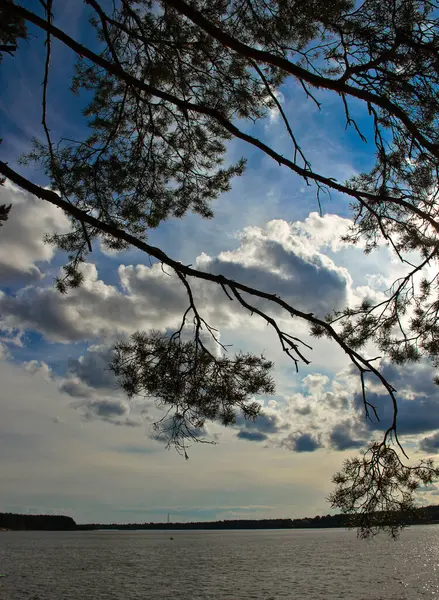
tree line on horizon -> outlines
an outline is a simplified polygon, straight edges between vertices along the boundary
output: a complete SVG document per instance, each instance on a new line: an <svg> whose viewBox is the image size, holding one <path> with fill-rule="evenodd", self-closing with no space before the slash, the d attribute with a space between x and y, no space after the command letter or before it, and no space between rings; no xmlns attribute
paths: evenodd
<svg viewBox="0 0 439 600"><path fill-rule="evenodd" d="M0 529L15 530L49 530L53 531L60 530L75 530L77 526L72 517L61 515L45 515L41 514L37 515L29 514L5 513L0 513Z"/></svg>
<svg viewBox="0 0 439 600"><path fill-rule="evenodd" d="M320 528L361 528L361 515L353 514L318 515L313 517L296 518L252 519L228 519L213 521L182 522L162 523L158 522L140 523L95 523L77 524L72 517L61 515L37 515L6 513L0 513L0 529L13 530L79 531L108 530L197 530L246 529L297 529ZM384 515L380 512L375 515L377 523L391 525L400 527L413 524L430 524L439 523L439 505L431 505L414 509L406 514L398 511Z"/></svg>

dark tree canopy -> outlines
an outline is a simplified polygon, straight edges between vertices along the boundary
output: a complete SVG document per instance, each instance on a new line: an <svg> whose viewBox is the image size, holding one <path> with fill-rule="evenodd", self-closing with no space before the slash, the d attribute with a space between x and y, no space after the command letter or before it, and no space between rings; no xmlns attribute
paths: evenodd
<svg viewBox="0 0 439 600"><path fill-rule="evenodd" d="M111 248L136 247L175 272L188 293L188 306L180 330L171 335L143 331L116 346L112 367L128 395L141 394L153 397L172 414L156 426L171 428L170 441L185 451L185 439L197 439L207 418L231 424L240 410L250 419L258 416L252 395L273 393L270 361L257 355L238 354L232 359L221 345L213 352L203 337L205 333L217 341L216 333L197 310L190 285L195 278L217 284L228 297L273 327L282 347L296 365L308 362L308 349L292 331L282 331L271 312L258 308L260 298L288 315L308 322L315 337L329 337L345 351L360 377L366 416L375 415L375 408L368 400L364 377L373 377L385 388L393 407L394 420L381 441L371 445L362 458L349 461L334 479L336 487L330 501L343 511L364 513L363 533L371 533L380 524L365 517L378 510L383 514L410 509L416 488L439 474L429 460L414 467L406 466L397 431L397 400L391 383L361 350L372 341L382 354L399 364L426 357L439 367L439 315L438 276L418 279L425 266L438 263L439 57L438 2L426 0L310 0L119 0L113 4L86 0L97 40L87 48L57 27L55 2L49 0L33 13L24 3L4 1L0 10L0 54L16 46L29 27L45 38L45 67L42 97L42 134L24 160L42 166L53 190L43 189L0 161L0 173L33 194L62 208L72 221L71 233L52 236L51 242L69 254L64 277L56 282L61 293L81 284L79 264L85 260L97 238ZM226 143L234 137L257 149L316 188L318 205L324 193L337 191L352 204L352 228L347 238L354 242L366 241L366 253L385 240L410 268L407 275L396 281L384 300L377 304L367 301L323 318L297 309L273 293L184 265L147 242L148 232L171 217L183 217L191 210L208 219L213 216L212 201L219 197L245 169L245 159L225 167ZM277 88L289 80L319 107L318 89L332 93L345 111L346 125L367 141L351 113L353 103L362 105L372 119L376 161L371 170L342 183L312 168L276 95ZM52 40L65 45L76 55L76 71L70 89L88 100L83 113L89 129L84 139L51 139L47 98ZM246 123L264 118L272 107L278 109L293 146L287 157L247 132ZM0 207L0 222L7 219L9 207Z"/></svg>
<svg viewBox="0 0 439 600"><path fill-rule="evenodd" d="M248 402L248 398L256 394L273 394L274 385L269 373L272 367L272 363L254 355L240 353L232 359L227 355L215 356L206 347L197 335L194 341L182 341L178 333L169 337L157 331L148 334L140 333L133 335L131 343L123 342L116 345L111 368L119 378L121 386L129 398L140 395L158 399L167 410L166 415L154 426L165 439L168 445L172 444L187 457L186 440L199 440L203 435L203 429L206 419L219 421L225 426L235 422L237 408L248 419L256 419L261 407L256 401ZM173 415L169 418L171 410Z"/></svg>

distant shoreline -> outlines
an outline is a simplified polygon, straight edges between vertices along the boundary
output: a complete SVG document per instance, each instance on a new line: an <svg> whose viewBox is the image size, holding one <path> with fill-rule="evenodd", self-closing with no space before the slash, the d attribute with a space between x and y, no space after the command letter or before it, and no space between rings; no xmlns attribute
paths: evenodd
<svg viewBox="0 0 439 600"><path fill-rule="evenodd" d="M286 518L278 519L241 519L212 521L156 523L155 522L122 524L118 523L105 524L99 523L77 524L71 517L62 515L32 515L9 513L0 513L0 532L30 530L63 531L104 531L108 530L119 531L141 531L145 530L160 531L201 530L235 530L300 529L354 528L359 525L355 515L329 515L297 519ZM407 525L426 524L439 524L439 505L421 507L410 513L393 514L389 515L376 514L377 521L384 525L387 520L398 521Z"/></svg>

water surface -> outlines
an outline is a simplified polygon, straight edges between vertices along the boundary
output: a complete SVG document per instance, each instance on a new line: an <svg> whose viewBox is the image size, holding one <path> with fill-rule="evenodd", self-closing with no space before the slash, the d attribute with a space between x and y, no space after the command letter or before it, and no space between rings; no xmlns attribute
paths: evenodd
<svg viewBox="0 0 439 600"><path fill-rule="evenodd" d="M306 599L315 600L419 600L423 598L439 598L439 526L418 526L404 532L399 541L395 542L383 536L370 541L357 540L354 532L339 529L325 530L222 531L130 532L0 532L0 572L9 575L0 579L0 600L29 600L37 596L39 600L250 600Z"/></svg>

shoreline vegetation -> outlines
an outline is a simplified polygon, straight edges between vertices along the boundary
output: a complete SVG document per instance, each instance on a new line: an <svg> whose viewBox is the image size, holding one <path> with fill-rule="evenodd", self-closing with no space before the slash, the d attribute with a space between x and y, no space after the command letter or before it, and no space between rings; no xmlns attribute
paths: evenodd
<svg viewBox="0 0 439 600"><path fill-rule="evenodd" d="M120 524L116 523L106 524L99 523L77 524L71 517L62 515L38 515L7 513L0 513L0 532L23 530L70 531L113 530L204 530L239 529L289 529L353 527L358 527L360 523L357 515L327 515L296 519L287 518L271 519L243 519L211 521L156 523L158 522ZM377 513L377 521L384 522L400 522L408 525L423 524L439 524L439 504L416 509L409 513L394 513L385 515Z"/></svg>

